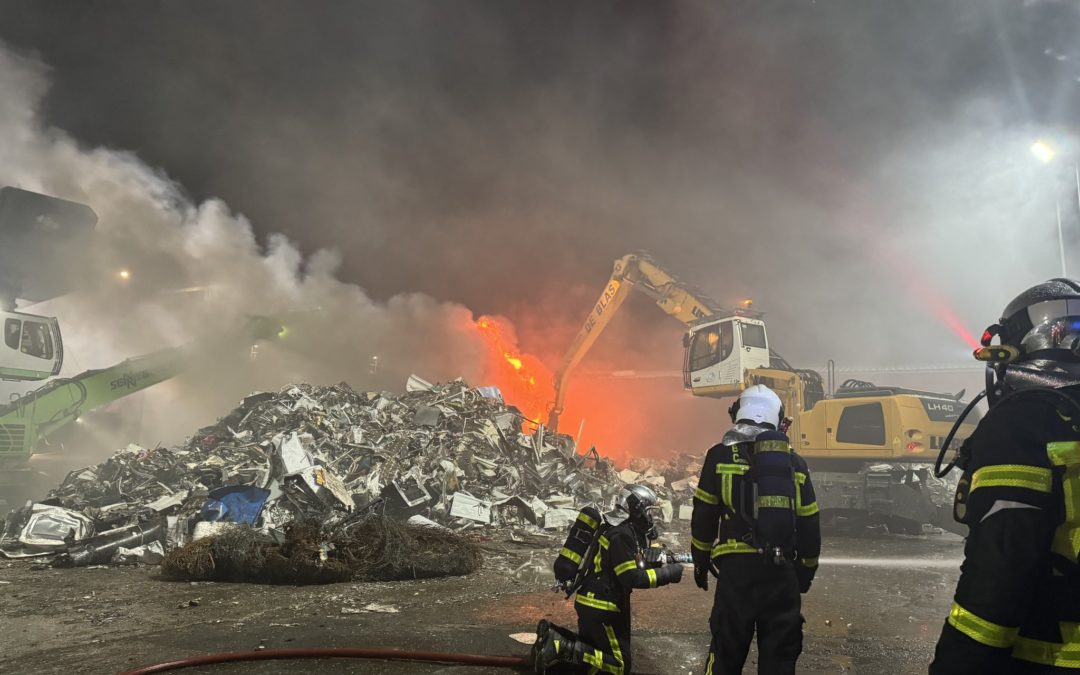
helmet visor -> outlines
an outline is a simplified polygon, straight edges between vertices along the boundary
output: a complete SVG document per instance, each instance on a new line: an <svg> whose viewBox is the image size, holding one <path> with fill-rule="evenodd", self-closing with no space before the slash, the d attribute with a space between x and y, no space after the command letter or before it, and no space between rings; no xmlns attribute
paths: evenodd
<svg viewBox="0 0 1080 675"><path fill-rule="evenodd" d="M644 509L644 513L643 515L645 520L649 525L653 525L659 518L661 514L661 508L658 506L649 506Z"/></svg>
<svg viewBox="0 0 1080 675"><path fill-rule="evenodd" d="M1047 358L1063 357L1076 358L1080 351L1080 300L1052 300L1030 306L1027 311L1033 327L1021 338L1020 345L1025 355L1030 355L1038 352L1057 351L1061 353Z"/></svg>

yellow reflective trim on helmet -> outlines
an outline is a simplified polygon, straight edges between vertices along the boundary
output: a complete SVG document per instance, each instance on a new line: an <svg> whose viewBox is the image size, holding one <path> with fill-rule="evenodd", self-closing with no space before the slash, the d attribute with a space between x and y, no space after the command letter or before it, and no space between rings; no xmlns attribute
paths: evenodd
<svg viewBox="0 0 1080 675"><path fill-rule="evenodd" d="M779 452L787 454L790 454L792 450L790 445L788 442L779 440L765 440L763 441L757 441L754 445L754 452Z"/></svg>
<svg viewBox="0 0 1080 675"><path fill-rule="evenodd" d="M735 540L729 540L713 547L712 552L712 557L717 557L723 555L739 553L759 553L757 549L744 542Z"/></svg>
<svg viewBox="0 0 1080 675"><path fill-rule="evenodd" d="M1007 648L1014 644L1018 635L1019 627L1008 627L993 623L971 612L954 602L948 617L947 622L959 631L979 643L988 646L996 648Z"/></svg>
<svg viewBox="0 0 1080 675"><path fill-rule="evenodd" d="M637 568L638 564L636 560L629 560L627 561L615 566L614 570L617 576Z"/></svg>
<svg viewBox="0 0 1080 675"><path fill-rule="evenodd" d="M701 488L698 488L695 492L694 497L699 500L707 504L716 505L719 503L718 497L708 492Z"/></svg>
<svg viewBox="0 0 1080 675"><path fill-rule="evenodd" d="M1080 623L1062 622L1060 628L1064 643L1047 642L1024 637L1018 637L1013 647L1012 656L1021 660L1051 666L1066 668L1080 668Z"/></svg>
<svg viewBox="0 0 1080 675"><path fill-rule="evenodd" d="M1011 464L984 466L974 472L971 480L970 493L980 488L995 487L1012 487L1047 493L1052 491L1053 478L1052 471L1048 468Z"/></svg>
<svg viewBox="0 0 1080 675"><path fill-rule="evenodd" d="M650 568L646 570L646 572L649 579L649 588L656 588L657 584L657 575L655 569Z"/></svg>
<svg viewBox="0 0 1080 675"><path fill-rule="evenodd" d="M594 519L585 513L582 512L577 515L577 520L580 520L591 528L595 530L598 526L598 522Z"/></svg>
<svg viewBox="0 0 1080 675"><path fill-rule="evenodd" d="M613 602L607 601L595 598L593 591L585 594L578 593L575 599L575 602L584 606L605 611L619 612L619 607Z"/></svg>
<svg viewBox="0 0 1080 675"><path fill-rule="evenodd" d="M699 550L706 551L711 551L712 547L712 544L692 537L691 540L692 548Z"/></svg>
<svg viewBox="0 0 1080 675"><path fill-rule="evenodd" d="M801 558L800 561L804 567L813 569L818 567L819 562L819 558Z"/></svg>
<svg viewBox="0 0 1080 675"><path fill-rule="evenodd" d="M560 555L567 558L576 564L580 565L582 561L582 557L575 552L565 547L560 551Z"/></svg>
<svg viewBox="0 0 1080 675"><path fill-rule="evenodd" d="M791 500L789 497L780 495L759 495L756 501L758 508L776 508L791 509Z"/></svg>

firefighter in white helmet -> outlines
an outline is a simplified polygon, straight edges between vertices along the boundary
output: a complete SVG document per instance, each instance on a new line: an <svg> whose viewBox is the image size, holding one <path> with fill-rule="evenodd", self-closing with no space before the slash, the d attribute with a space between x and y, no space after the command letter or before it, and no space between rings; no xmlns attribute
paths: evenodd
<svg viewBox="0 0 1080 675"><path fill-rule="evenodd" d="M710 572L717 577L714 605L710 619L712 639L706 662L706 674L741 673L756 628L758 638L759 672L779 675L793 672L802 647L801 593L808 591L816 569L820 548L818 509L806 462L794 452L786 435L782 402L772 390L761 384L748 387L728 411L734 426L707 452L695 497L691 528L696 584L707 591Z"/></svg>

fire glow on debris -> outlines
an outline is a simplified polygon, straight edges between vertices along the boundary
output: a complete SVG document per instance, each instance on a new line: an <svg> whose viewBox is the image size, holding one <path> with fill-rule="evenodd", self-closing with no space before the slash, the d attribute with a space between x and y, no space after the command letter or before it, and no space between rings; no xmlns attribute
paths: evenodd
<svg viewBox="0 0 1080 675"><path fill-rule="evenodd" d="M529 420L536 424L545 423L547 409L554 397L554 380L551 371L533 355L520 353L512 325L504 319L488 316L480 316L474 324L484 338L488 351L485 375L488 383L499 388L508 404L516 406Z"/></svg>

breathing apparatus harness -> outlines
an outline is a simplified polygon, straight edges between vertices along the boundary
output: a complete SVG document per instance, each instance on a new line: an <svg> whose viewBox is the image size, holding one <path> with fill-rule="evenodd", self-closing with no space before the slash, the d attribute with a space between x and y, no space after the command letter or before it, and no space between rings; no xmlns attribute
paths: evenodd
<svg viewBox="0 0 1080 675"><path fill-rule="evenodd" d="M749 464L749 479L742 494L739 509L722 502L719 508L726 519L740 521L745 531L737 540L754 548L766 559L778 565L784 564L788 559L786 547L759 540L758 530L759 501L760 491L758 479L765 476L783 479L791 484L793 490L798 490L792 462L790 455L785 455L781 466L762 466L762 459L757 458L752 448L747 449L748 455L744 457L740 448L753 445L761 434L772 431L771 427L762 427L740 422L725 434L722 444L728 446L733 455L743 457L737 462ZM795 528L795 514L792 510L790 528L793 539ZM728 412L735 418L738 409L736 403ZM781 417L781 433L786 432L785 418ZM790 501L794 504L794 493Z"/></svg>

